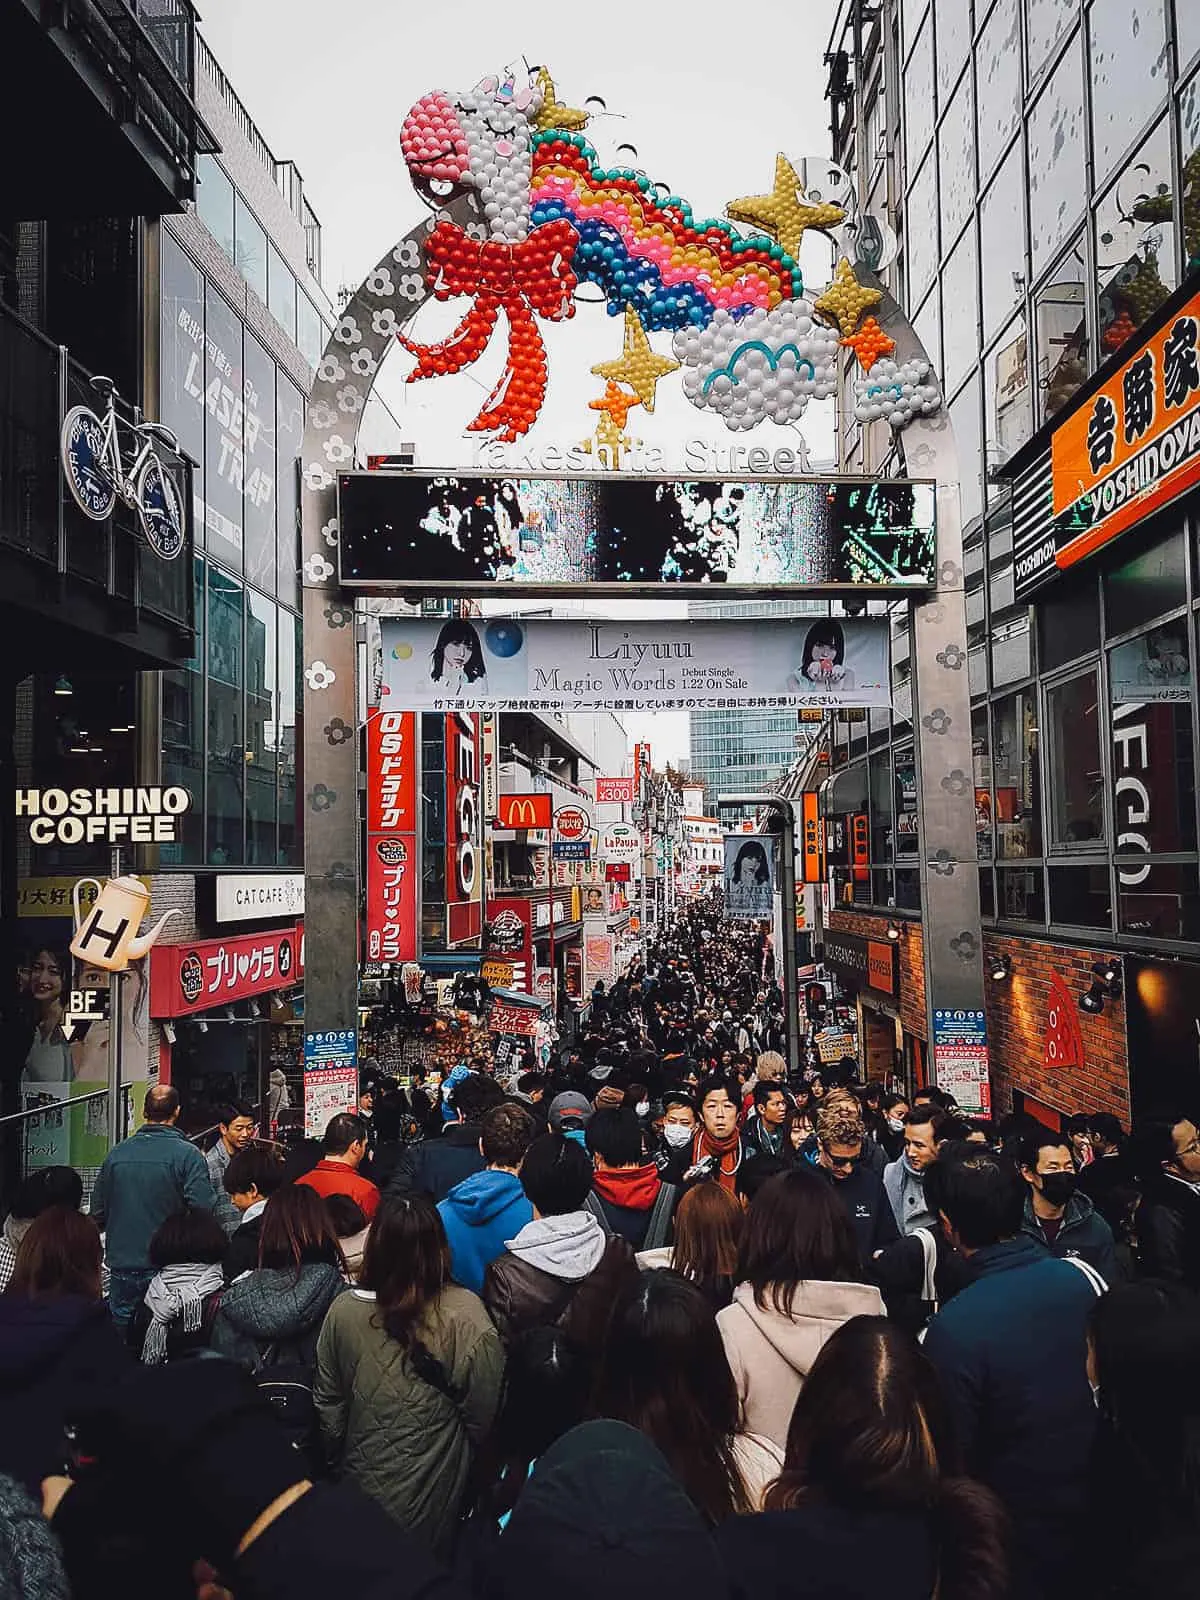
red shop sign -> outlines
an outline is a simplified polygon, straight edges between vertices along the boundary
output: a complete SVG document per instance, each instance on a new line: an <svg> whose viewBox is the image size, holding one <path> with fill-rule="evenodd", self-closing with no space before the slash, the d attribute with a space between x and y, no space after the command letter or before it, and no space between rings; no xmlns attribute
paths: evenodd
<svg viewBox="0 0 1200 1600"><path fill-rule="evenodd" d="M370 710L367 721L367 759L366 956L371 961L398 963L414 960L418 957L418 840L416 832L416 713Z"/></svg>
<svg viewBox="0 0 1200 1600"><path fill-rule="evenodd" d="M632 863L627 862L605 862L605 881L627 883L632 881Z"/></svg>
<svg viewBox="0 0 1200 1600"><path fill-rule="evenodd" d="M156 945L150 955L150 1012L155 1018L168 1018L206 1011L225 1004L290 987L302 981L304 974L304 923L299 921L294 927L175 946Z"/></svg>

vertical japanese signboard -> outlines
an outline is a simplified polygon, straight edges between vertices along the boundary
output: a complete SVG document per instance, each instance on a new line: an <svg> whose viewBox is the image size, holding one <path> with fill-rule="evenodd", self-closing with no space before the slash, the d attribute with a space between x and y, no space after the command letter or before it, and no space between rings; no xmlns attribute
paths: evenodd
<svg viewBox="0 0 1200 1600"><path fill-rule="evenodd" d="M446 944L452 947L468 945L478 947L482 937L483 883L483 821L480 784L481 758L478 714L458 713L445 716L446 794Z"/></svg>
<svg viewBox="0 0 1200 1600"><path fill-rule="evenodd" d="M801 849L804 883L818 884L822 878L822 835L818 809L818 795L816 791L805 791L801 797Z"/></svg>
<svg viewBox="0 0 1200 1600"><path fill-rule="evenodd" d="M986 1025L986 1014L981 1010L961 1010L935 1010L933 1014L933 1043L934 1075L937 1086L953 1096L961 1110L990 1116L990 1090Z"/></svg>
<svg viewBox="0 0 1200 1600"><path fill-rule="evenodd" d="M393 963L417 960L419 952L418 886L420 861L416 828L417 724L416 713L370 710L367 721L367 791L366 954L370 961Z"/></svg>
<svg viewBox="0 0 1200 1600"><path fill-rule="evenodd" d="M340 1113L356 1111L358 1102L357 1034L355 1029L306 1032L304 1038L304 1103L305 1137L311 1140L322 1137L330 1120Z"/></svg>

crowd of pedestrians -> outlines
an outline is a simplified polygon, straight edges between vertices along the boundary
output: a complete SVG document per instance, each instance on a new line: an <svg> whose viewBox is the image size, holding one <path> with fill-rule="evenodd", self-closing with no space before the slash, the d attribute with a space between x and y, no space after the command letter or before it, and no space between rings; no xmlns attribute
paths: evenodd
<svg viewBox="0 0 1200 1600"><path fill-rule="evenodd" d="M853 1062L791 1076L783 1054L782 1003L765 941L694 904L622 980L594 994L583 1036L542 1071L529 1062L503 1083L478 1059L438 1089L367 1081L359 1112L333 1118L321 1142L281 1150L258 1141L250 1109L228 1105L206 1156L179 1133L176 1090L151 1089L142 1127L106 1158L85 1216L78 1176L59 1167L30 1174L0 1234L0 1595L293 1600L514 1600L553 1594L727 1600L1120 1600L1200 1592L1200 1132L1182 1109L1137 1129L1133 1141L1109 1114L1065 1128L964 1117L944 1093L857 1083Z"/></svg>

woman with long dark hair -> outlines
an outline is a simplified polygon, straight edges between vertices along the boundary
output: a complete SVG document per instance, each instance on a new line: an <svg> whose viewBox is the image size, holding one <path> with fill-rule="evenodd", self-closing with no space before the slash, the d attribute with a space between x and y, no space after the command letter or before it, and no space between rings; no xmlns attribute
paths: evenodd
<svg viewBox="0 0 1200 1600"><path fill-rule="evenodd" d="M882 1315L885 1306L878 1289L863 1282L856 1241L844 1204L829 1185L804 1167L798 1167L767 1180L749 1207L732 1304L718 1315L718 1325L745 1410L747 1428L784 1446L788 1420L804 1379L823 1344L842 1323L857 1315Z"/></svg>
<svg viewBox="0 0 1200 1600"><path fill-rule="evenodd" d="M340 1474L374 1498L408 1531L443 1556L450 1552L472 1460L495 1418L504 1370L503 1345L478 1296L450 1282L449 1244L437 1208L423 1196L385 1198L368 1234L359 1285L333 1304L318 1340L314 1392L325 1443Z"/></svg>
<svg viewBox="0 0 1200 1600"><path fill-rule="evenodd" d="M212 1348L258 1373L268 1366L298 1366L310 1372L321 1326L332 1303L346 1289L347 1265L327 1203L307 1185L292 1183L273 1192L262 1214L257 1267L232 1283L221 1298L213 1330Z"/></svg>
<svg viewBox="0 0 1200 1600"><path fill-rule="evenodd" d="M783 1471L767 1493L765 1515L724 1524L716 1536L740 1592L759 1600L813 1600L835 1593L843 1600L1004 1600L1009 1593L1003 1512L997 1499L983 1486L956 1475L935 1372L915 1341L880 1317L854 1317L832 1335L816 1359L791 1416Z"/></svg>
<svg viewBox="0 0 1200 1600"><path fill-rule="evenodd" d="M594 1408L596 1415L628 1423L644 1432L657 1446L700 1511L714 1525L732 1515L759 1509L765 1488L779 1470L780 1452L765 1439L744 1433L737 1390L714 1321L710 1303L698 1286L669 1270L649 1271L617 1301L608 1329L597 1380Z"/></svg>
<svg viewBox="0 0 1200 1600"><path fill-rule="evenodd" d="M71 1082L74 1077L73 1056L70 1043L63 1028L72 981L73 963L70 951L60 946L41 946L32 954L28 990L36 1020L30 1047L23 1066L23 1082L27 1084Z"/></svg>
<svg viewBox="0 0 1200 1600"><path fill-rule="evenodd" d="M459 694L469 684L481 683L481 688L485 688L486 669L478 632L468 620L457 618L446 622L440 631L432 653L430 676L432 681L441 685L448 696Z"/></svg>

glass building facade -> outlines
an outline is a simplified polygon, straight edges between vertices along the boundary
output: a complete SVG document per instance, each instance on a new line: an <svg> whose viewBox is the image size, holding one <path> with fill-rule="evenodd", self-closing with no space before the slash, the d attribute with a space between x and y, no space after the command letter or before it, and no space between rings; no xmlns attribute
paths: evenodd
<svg viewBox="0 0 1200 1600"><path fill-rule="evenodd" d="M704 785L706 806L711 812L720 789L749 793L772 790L797 759L799 726L796 712L746 708L730 710L703 710L690 712L689 763L691 780ZM698 600L687 603L690 618L742 618L823 614L828 608L823 602Z"/></svg>
<svg viewBox="0 0 1200 1600"><path fill-rule="evenodd" d="M1200 263L1200 8L1191 0L898 0L869 6L847 0L831 39L834 155L853 175L861 200L899 219L900 252L883 276L909 314L942 379L960 455L979 875L985 927L1144 947L1200 945L1195 779L1196 698L1145 707L1132 694L1129 663L1166 649L1190 667L1197 624L1197 498L1177 503L1048 587L1032 607L1015 596L1010 458L1069 404L1098 368L1141 330ZM893 613L894 712L834 726L831 801L834 810L870 812L870 880L845 872L838 898L866 906L920 909L907 609ZM893 464L891 436L883 425L861 425L843 421L842 452L847 470L886 470Z"/></svg>

